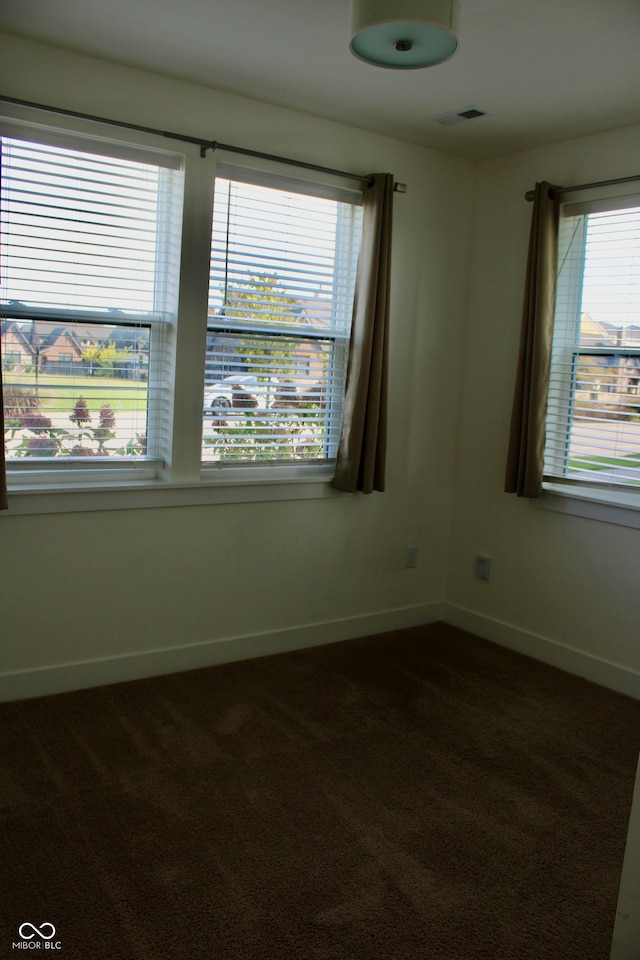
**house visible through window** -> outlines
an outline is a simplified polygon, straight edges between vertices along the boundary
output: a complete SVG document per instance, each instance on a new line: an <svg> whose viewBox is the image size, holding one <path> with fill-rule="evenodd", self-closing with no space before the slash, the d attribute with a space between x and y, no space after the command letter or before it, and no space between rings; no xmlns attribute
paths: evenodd
<svg viewBox="0 0 640 960"><path fill-rule="evenodd" d="M567 204L562 208L559 239L558 278L545 453L545 480L595 488L618 488L632 501L640 497L640 199Z"/></svg>

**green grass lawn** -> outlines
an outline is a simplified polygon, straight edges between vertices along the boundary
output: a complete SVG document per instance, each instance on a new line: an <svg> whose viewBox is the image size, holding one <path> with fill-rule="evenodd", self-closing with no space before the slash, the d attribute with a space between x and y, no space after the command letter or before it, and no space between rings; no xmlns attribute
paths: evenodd
<svg viewBox="0 0 640 960"><path fill-rule="evenodd" d="M31 390L37 389L40 400L40 409L43 414L58 414L71 412L78 397L83 396L91 413L98 416L101 407L108 404L115 413L145 409L147 401L148 387L147 381L134 381L104 377L82 377L48 374L39 374L37 384L34 375L14 374L9 372L2 375L6 386L14 385Z"/></svg>
<svg viewBox="0 0 640 960"><path fill-rule="evenodd" d="M570 469L579 470L604 470L611 466L618 467L625 467L640 468L640 453L634 453L619 458L596 456L589 456L588 458L576 460L570 460L569 465Z"/></svg>

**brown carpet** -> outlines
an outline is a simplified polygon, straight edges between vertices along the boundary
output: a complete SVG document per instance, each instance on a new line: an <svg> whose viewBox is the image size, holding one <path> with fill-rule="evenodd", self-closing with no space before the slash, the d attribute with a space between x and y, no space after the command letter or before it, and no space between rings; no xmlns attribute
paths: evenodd
<svg viewBox="0 0 640 960"><path fill-rule="evenodd" d="M438 624L248 662L0 706L0 764L2 915L0 958L17 957L20 924L32 924L62 947L57 952L31 949L29 953L82 960L561 960L607 960L609 953L640 732L640 703L448 627ZM36 943L32 926L21 930Z"/></svg>

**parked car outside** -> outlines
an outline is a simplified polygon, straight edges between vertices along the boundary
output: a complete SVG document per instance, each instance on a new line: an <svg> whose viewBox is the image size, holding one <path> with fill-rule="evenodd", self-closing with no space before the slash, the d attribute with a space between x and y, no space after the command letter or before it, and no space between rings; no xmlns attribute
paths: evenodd
<svg viewBox="0 0 640 960"><path fill-rule="evenodd" d="M205 386L204 395L204 414L230 410L234 405L234 395L244 399L236 404L243 407L250 406L266 407L276 388L275 384L271 382L261 382L254 376L250 375L236 374ZM255 404L247 401L247 397L255 399Z"/></svg>

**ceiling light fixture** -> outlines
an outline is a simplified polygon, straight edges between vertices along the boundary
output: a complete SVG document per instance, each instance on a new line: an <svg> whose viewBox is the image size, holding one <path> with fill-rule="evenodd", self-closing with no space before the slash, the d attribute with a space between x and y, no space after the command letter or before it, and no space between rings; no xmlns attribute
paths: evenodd
<svg viewBox="0 0 640 960"><path fill-rule="evenodd" d="M459 12L459 0L351 0L351 36L350 49L355 56L374 65L396 69L416 69L443 63L456 52L458 45L457 33Z"/></svg>

